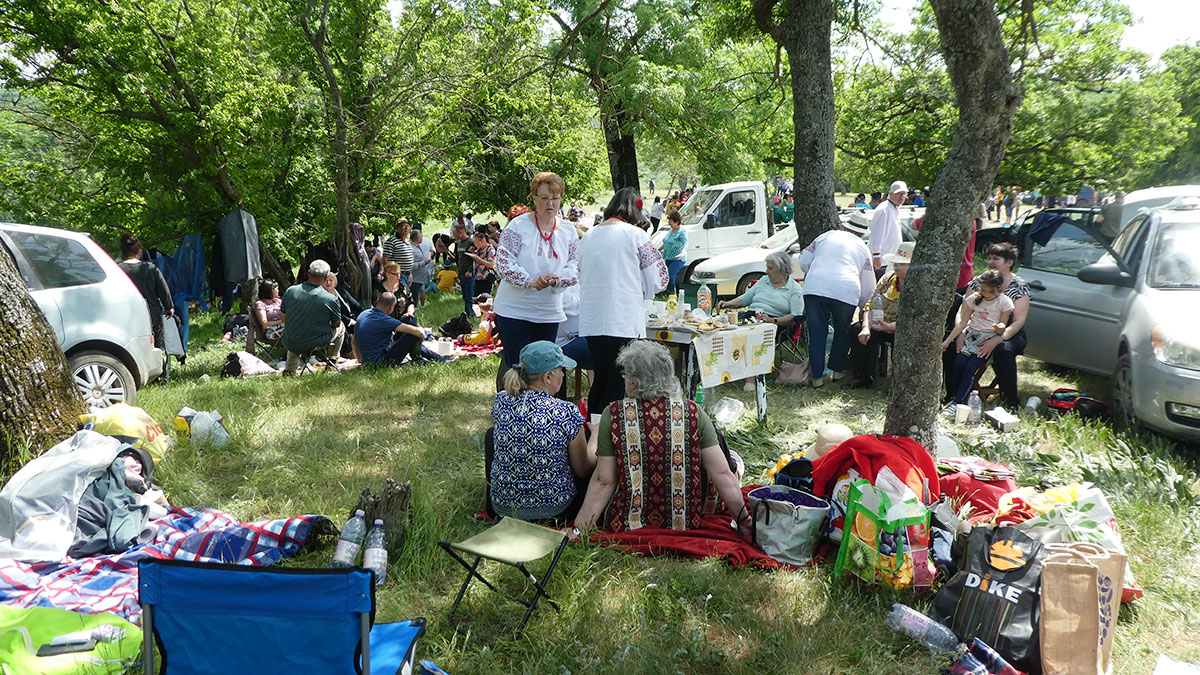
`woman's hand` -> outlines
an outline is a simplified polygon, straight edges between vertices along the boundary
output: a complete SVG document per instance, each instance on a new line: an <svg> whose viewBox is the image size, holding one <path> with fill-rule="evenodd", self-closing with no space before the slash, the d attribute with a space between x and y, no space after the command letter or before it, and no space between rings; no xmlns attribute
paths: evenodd
<svg viewBox="0 0 1200 675"><path fill-rule="evenodd" d="M961 352L965 345L965 336L961 334L955 338L955 352L957 353Z"/></svg>
<svg viewBox="0 0 1200 675"><path fill-rule="evenodd" d="M717 310L722 310L727 306L729 301L725 301L723 300L718 302L716 306Z"/></svg>
<svg viewBox="0 0 1200 675"><path fill-rule="evenodd" d="M983 342L976 355L984 359L989 358L995 347L1003 341L1003 335L998 335Z"/></svg>

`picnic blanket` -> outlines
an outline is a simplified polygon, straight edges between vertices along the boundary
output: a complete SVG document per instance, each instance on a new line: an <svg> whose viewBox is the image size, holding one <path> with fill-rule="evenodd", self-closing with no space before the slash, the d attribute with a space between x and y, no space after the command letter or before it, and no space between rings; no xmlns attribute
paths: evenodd
<svg viewBox="0 0 1200 675"><path fill-rule="evenodd" d="M310 515L240 524L226 513L211 509L173 509L168 515L154 522L158 529L153 541L118 554L49 562L25 563L13 560L0 560L0 604L18 607L52 607L86 613L111 612L140 625L140 607L138 603L137 564L140 559L152 558L267 566L297 553L317 527L318 534L330 525L324 516Z"/></svg>
<svg viewBox="0 0 1200 675"><path fill-rule="evenodd" d="M741 539L731 524L731 516L727 513L704 515L699 528L686 530L645 527L618 533L601 531L592 534L589 541L625 552L650 556L673 554L689 558L719 557L735 567L751 566L760 569L796 569L791 565L780 562L770 557L757 547ZM743 486L743 497L751 490L761 486Z"/></svg>

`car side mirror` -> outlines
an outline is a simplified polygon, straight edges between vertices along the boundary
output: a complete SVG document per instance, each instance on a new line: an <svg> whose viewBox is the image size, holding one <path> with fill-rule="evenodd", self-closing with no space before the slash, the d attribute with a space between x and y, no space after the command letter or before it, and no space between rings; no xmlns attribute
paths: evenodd
<svg viewBox="0 0 1200 675"><path fill-rule="evenodd" d="M787 253L793 255L798 254L803 250L799 243L795 243L788 247Z"/></svg>
<svg viewBox="0 0 1200 675"><path fill-rule="evenodd" d="M1082 267L1076 274L1077 278L1087 283L1117 286L1132 287L1134 283L1133 277L1122 270L1117 264L1110 262L1097 262Z"/></svg>
<svg viewBox="0 0 1200 675"><path fill-rule="evenodd" d="M717 218L715 213L709 213L706 218L705 223L705 229L712 229L717 227Z"/></svg>

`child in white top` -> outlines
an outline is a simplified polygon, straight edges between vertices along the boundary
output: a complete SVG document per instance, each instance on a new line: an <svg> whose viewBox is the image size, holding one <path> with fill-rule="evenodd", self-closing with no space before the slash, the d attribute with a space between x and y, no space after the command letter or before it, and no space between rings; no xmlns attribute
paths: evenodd
<svg viewBox="0 0 1200 675"><path fill-rule="evenodd" d="M978 355L979 350L985 341L997 335L1002 335L1015 307L1013 301L1002 292L1003 278L998 271L990 270L978 277L980 291L967 296L963 302L959 321L942 346L943 351L962 337L956 348L957 355L948 388L954 395L955 402L962 403L966 402L975 373L986 364L987 359Z"/></svg>

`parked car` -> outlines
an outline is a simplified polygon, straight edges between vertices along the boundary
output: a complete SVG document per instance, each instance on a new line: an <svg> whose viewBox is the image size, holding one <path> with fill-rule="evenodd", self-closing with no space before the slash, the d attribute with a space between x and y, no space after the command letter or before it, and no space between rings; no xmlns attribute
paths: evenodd
<svg viewBox="0 0 1200 675"><path fill-rule="evenodd" d="M696 266L690 280L695 284L705 283L712 287L716 295L723 297L739 296L765 274L765 261L767 256L774 252L795 248L798 254L798 238L795 227L787 226L756 246L751 246L717 256L702 262ZM797 279L803 279L803 273L796 269Z"/></svg>
<svg viewBox="0 0 1200 675"><path fill-rule="evenodd" d="M1029 342L1025 354L1043 361L1112 377L1112 413L1119 426L1143 425L1192 442L1200 441L1200 198L1183 198L1135 215L1108 246L1100 235L1096 209L1050 209L1042 217L1025 220L1019 235L1021 274L1031 288L1031 303L1026 329Z"/></svg>
<svg viewBox="0 0 1200 675"><path fill-rule="evenodd" d="M161 375L164 362L161 346L154 345L148 308L145 301L133 283L107 253L86 234L49 228L0 223L0 247L12 258L32 297L44 314L65 354L73 377L87 405L105 407L117 402L134 403L137 389Z"/></svg>
<svg viewBox="0 0 1200 675"><path fill-rule="evenodd" d="M1138 214L1155 207L1165 205L1180 197L1200 197L1200 185L1181 185L1179 186L1162 186L1132 191L1126 195L1122 209L1121 224L1122 228Z"/></svg>
<svg viewBox="0 0 1200 675"><path fill-rule="evenodd" d="M768 220L766 195L763 182L758 181L747 181L700 187L680 209L681 225L687 236L687 265L679 273L676 284L687 283L698 265L712 257L761 243L774 233L773 226ZM651 239L659 247L670 229L665 222Z"/></svg>

